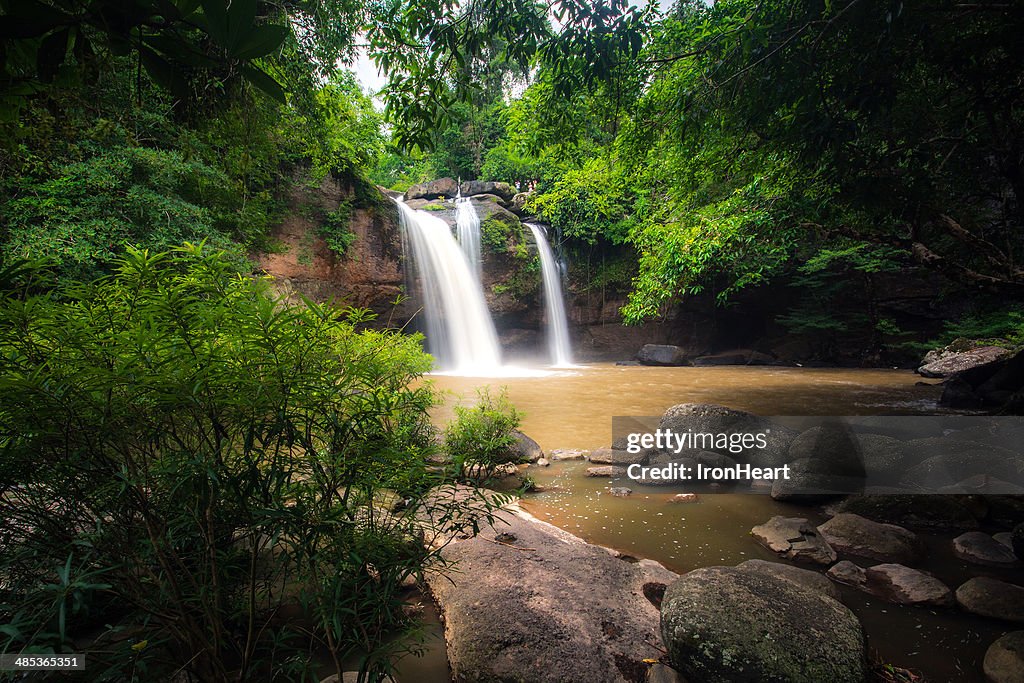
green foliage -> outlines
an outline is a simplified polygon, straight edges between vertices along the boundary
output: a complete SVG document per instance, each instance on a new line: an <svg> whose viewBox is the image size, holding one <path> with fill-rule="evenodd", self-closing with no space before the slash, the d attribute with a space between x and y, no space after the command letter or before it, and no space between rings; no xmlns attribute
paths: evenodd
<svg viewBox="0 0 1024 683"><path fill-rule="evenodd" d="M328 213L321 222L319 233L332 251L339 256L344 257L348 254L349 249L355 241L357 236L349 227L352 209L351 204L344 203L336 210Z"/></svg>
<svg viewBox="0 0 1024 683"><path fill-rule="evenodd" d="M455 418L446 428L444 434L445 449L450 456L455 470L460 475L464 475L470 467L476 466L484 474L477 479L485 479L500 465L517 461L517 456L512 447L516 442L515 431L520 424L521 416L510 403L504 389L495 397L491 396L488 388L479 390L477 404L471 407L455 407Z"/></svg>
<svg viewBox="0 0 1024 683"><path fill-rule="evenodd" d="M942 347L961 339L971 340L973 344L988 344L1015 347L1024 346L1024 307L1017 305L989 306L963 316L957 321L947 321L942 335L925 345L928 349Z"/></svg>
<svg viewBox="0 0 1024 683"><path fill-rule="evenodd" d="M318 647L330 652L339 671L344 659L360 655L371 678L388 671L392 656L410 642L392 637L412 625L402 613L398 585L440 559L417 539L423 529L414 522L426 490L440 482L424 465L434 440L426 410L435 402L429 386L409 387L431 364L415 336L357 330L333 310L312 303L292 308L269 296L267 282L234 274L222 253L188 245L169 252L128 251L112 274L89 283L49 289L49 272L11 262L0 273L0 492L4 531L0 539L1 651L40 653L88 649L93 680L157 680L183 668L201 681L307 679L315 675L310 653ZM459 437L467 453L489 454L502 435L499 429ZM438 501L433 513L449 520L455 504ZM397 496L406 499L402 513L392 510Z"/></svg>
<svg viewBox="0 0 1024 683"><path fill-rule="evenodd" d="M495 212L482 219L480 228L482 245L488 249L497 252L503 252L508 250L510 246L514 246L523 243L524 239L522 226L519 220L513 216L509 216L503 213Z"/></svg>
<svg viewBox="0 0 1024 683"><path fill-rule="evenodd" d="M608 159L590 159L579 169L570 170L556 180L548 191L532 197L527 207L559 231L564 237L594 245L599 239L615 244L621 244L626 240L631 228L631 220L627 213L629 204L624 178L615 169Z"/></svg>

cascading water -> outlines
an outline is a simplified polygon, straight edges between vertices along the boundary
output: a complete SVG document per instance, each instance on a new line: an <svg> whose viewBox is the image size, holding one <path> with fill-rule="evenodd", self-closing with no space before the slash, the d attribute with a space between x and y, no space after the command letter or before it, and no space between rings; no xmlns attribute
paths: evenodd
<svg viewBox="0 0 1024 683"><path fill-rule="evenodd" d="M482 276L481 261L481 250L480 219L472 203L468 197L461 197L456 200L456 224L457 236L459 245L466 257L471 271L479 282Z"/></svg>
<svg viewBox="0 0 1024 683"><path fill-rule="evenodd" d="M544 231L540 226L530 223L525 223L532 233L540 255L546 310L548 346L552 364L556 366L569 366L573 363L559 269Z"/></svg>
<svg viewBox="0 0 1024 683"><path fill-rule="evenodd" d="M400 226L409 244L422 291L428 346L442 371L468 375L495 375L501 372L500 350L494 325L487 309L480 279L471 270L468 262L445 221L424 211L416 211L397 200L400 211Z"/></svg>

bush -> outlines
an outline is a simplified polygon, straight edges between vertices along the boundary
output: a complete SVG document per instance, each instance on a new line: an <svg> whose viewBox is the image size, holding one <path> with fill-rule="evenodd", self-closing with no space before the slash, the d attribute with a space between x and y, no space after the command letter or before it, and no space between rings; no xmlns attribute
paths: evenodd
<svg viewBox="0 0 1024 683"><path fill-rule="evenodd" d="M0 273L0 525L0 652L89 652L90 680L152 680L182 667L202 681L318 679L311 652L329 652L335 664L359 655L370 678L381 676L408 640L391 637L411 625L402 612L398 585L440 558L419 540L424 530L414 522L427 490L439 481L424 465L435 438L426 411L436 400L429 387L410 388L410 381L431 367L416 338L386 332L357 331L333 309L310 303L292 308L269 296L267 282L234 274L223 255L190 245L164 253L129 250L110 277L47 292L45 270L10 264Z"/></svg>
<svg viewBox="0 0 1024 683"><path fill-rule="evenodd" d="M482 389L478 395L478 404L472 407L455 407L456 418L445 429L445 447L450 456L457 476L465 476L470 467L478 471L477 479L487 479L499 465L517 461L519 457L512 447L517 442L514 433L520 424L521 416L509 402L503 390L496 398L492 397L487 389Z"/></svg>

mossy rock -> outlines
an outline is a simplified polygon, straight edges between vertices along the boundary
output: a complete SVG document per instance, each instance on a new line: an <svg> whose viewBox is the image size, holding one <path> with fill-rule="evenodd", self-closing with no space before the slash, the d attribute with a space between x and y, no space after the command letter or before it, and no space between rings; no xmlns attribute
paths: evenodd
<svg viewBox="0 0 1024 683"><path fill-rule="evenodd" d="M524 244L524 236L523 227L518 217L495 202L489 201L474 201L473 203L481 222L481 239L483 246L493 251L515 251L518 245Z"/></svg>
<svg viewBox="0 0 1024 683"><path fill-rule="evenodd" d="M855 615L837 600L773 575L749 572L731 567L708 567L690 572L667 587L661 607L661 628L670 663L688 680L710 683L732 683L738 681L756 681L784 683L863 683L866 679L866 646L861 624Z"/></svg>

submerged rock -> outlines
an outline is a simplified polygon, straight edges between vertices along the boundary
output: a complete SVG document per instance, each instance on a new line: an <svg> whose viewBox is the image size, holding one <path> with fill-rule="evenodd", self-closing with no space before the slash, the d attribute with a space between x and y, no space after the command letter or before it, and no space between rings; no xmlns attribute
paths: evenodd
<svg viewBox="0 0 1024 683"><path fill-rule="evenodd" d="M499 528L517 538L513 546L492 542L496 530L485 527L480 537L454 542L442 550L443 559L455 563L460 571L449 578L439 573L428 574L428 583L442 611L449 660L454 680L465 681L553 683L584 681L591 683L626 683L638 680L647 667L643 660L658 658L659 611L646 596L645 585L669 585L678 576L652 561L626 562L547 523L540 522L518 508L503 513Z"/></svg>
<svg viewBox="0 0 1024 683"><path fill-rule="evenodd" d="M998 541L994 537L979 531L965 532L953 540L953 548L955 556L975 564L999 567L1020 567L1020 562L1011 548Z"/></svg>
<svg viewBox="0 0 1024 683"><path fill-rule="evenodd" d="M623 467L606 465L606 466L589 467L585 471L585 475L589 477L618 477L625 476L627 470Z"/></svg>
<svg viewBox="0 0 1024 683"><path fill-rule="evenodd" d="M1024 622L1024 587L987 577L975 577L962 584L956 591L956 601L964 610L979 615L1016 622Z"/></svg>
<svg viewBox="0 0 1024 683"><path fill-rule="evenodd" d="M837 558L835 550L820 536L815 528L804 518L791 518L776 516L764 524L752 528L751 533L761 544L784 557L796 561L830 566Z"/></svg>
<svg viewBox="0 0 1024 683"><path fill-rule="evenodd" d="M1024 683L1024 631L1014 631L1003 636L993 643L987 650L984 658L983 667L987 679L992 683Z"/></svg>
<svg viewBox="0 0 1024 683"><path fill-rule="evenodd" d="M737 681L785 681L789 683L863 683L867 675L865 641L860 623L855 615L838 601L773 575L730 567L708 567L692 571L668 586L661 608L661 628L670 663L688 680L704 683L733 683Z"/></svg>
<svg viewBox="0 0 1024 683"><path fill-rule="evenodd" d="M630 496L633 492L632 490L626 487L611 487L609 490L610 495L618 497L626 497Z"/></svg>
<svg viewBox="0 0 1024 683"><path fill-rule="evenodd" d="M921 559L925 548L916 534L902 527L891 524L875 522L862 516L851 513L840 513L818 528L819 533L837 552L887 562L911 564Z"/></svg>

